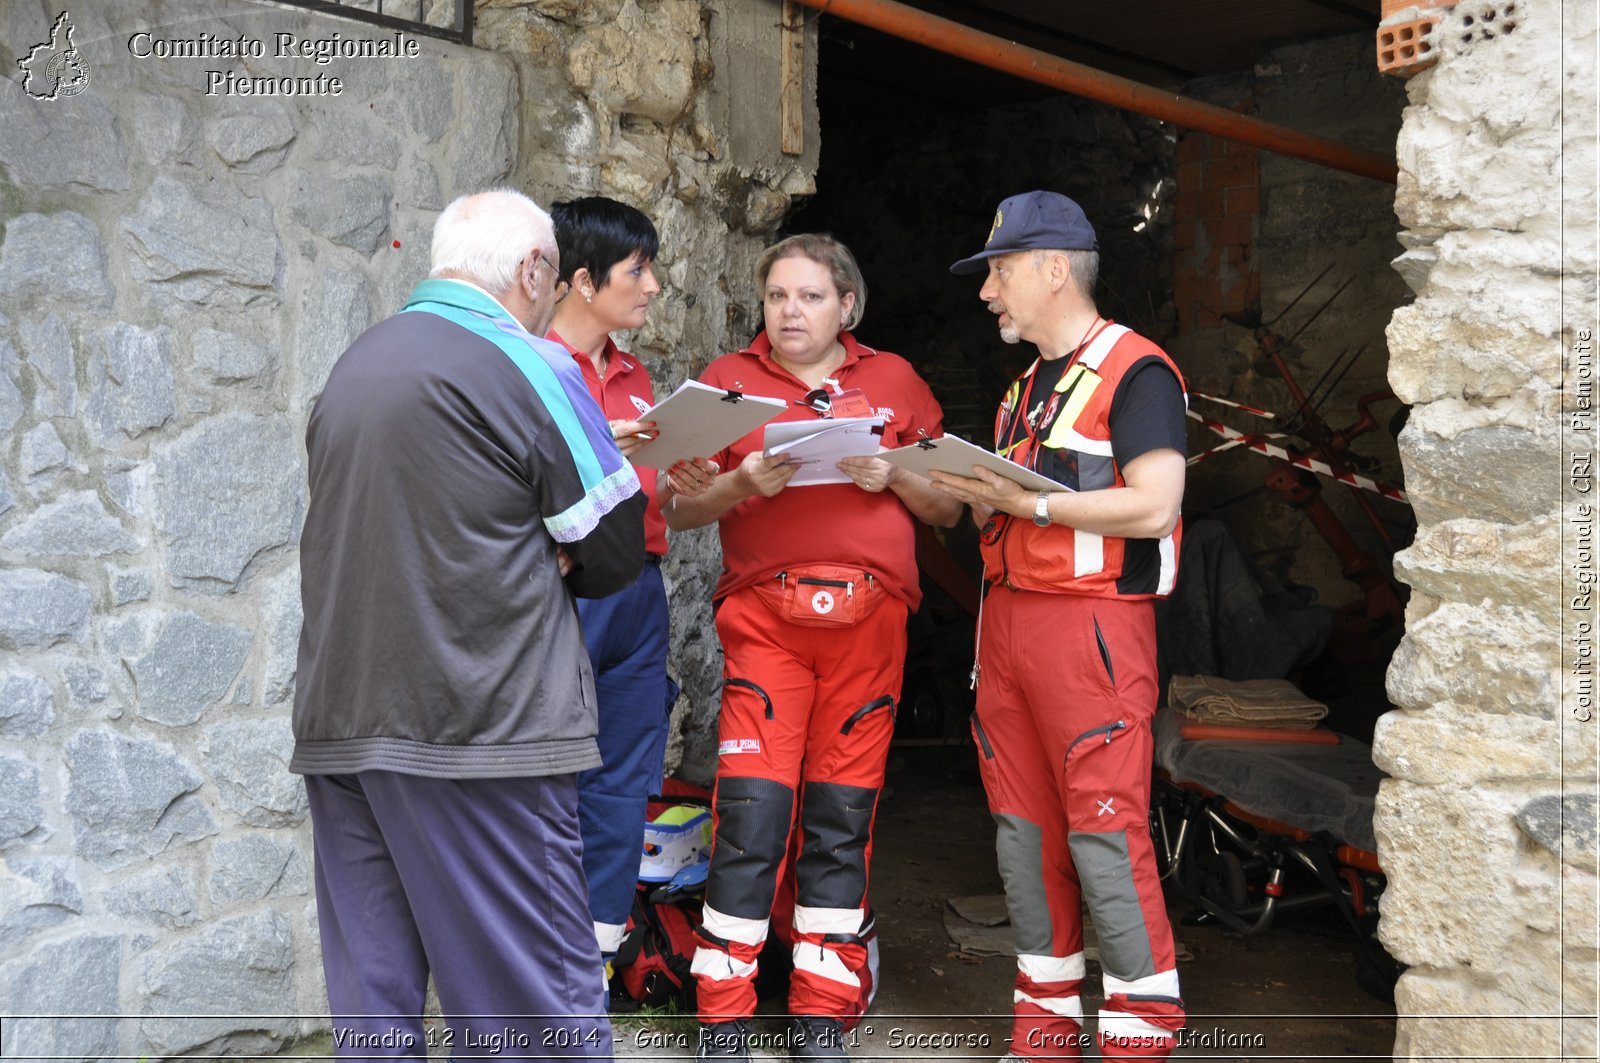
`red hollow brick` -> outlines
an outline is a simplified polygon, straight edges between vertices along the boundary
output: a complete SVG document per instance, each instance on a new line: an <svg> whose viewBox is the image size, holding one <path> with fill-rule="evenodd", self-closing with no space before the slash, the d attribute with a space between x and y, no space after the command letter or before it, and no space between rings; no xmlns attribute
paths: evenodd
<svg viewBox="0 0 1600 1063"><path fill-rule="evenodd" d="M1438 59L1436 33L1438 22L1437 17L1423 17L1410 20L1380 25L1377 34L1377 62L1380 73L1409 77L1433 65Z"/></svg>

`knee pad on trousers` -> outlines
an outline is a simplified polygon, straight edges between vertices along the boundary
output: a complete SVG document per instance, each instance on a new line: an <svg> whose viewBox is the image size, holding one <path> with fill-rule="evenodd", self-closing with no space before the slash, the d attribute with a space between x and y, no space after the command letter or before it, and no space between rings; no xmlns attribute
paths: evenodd
<svg viewBox="0 0 1600 1063"><path fill-rule="evenodd" d="M803 843L797 867L798 904L809 907L834 908L855 908L863 906L867 884L867 848L879 789L808 781L805 787L801 815Z"/></svg>
<svg viewBox="0 0 1600 1063"><path fill-rule="evenodd" d="M1051 955L1054 939L1054 926L1043 873L1045 861L1042 831L1038 824L1007 813L994 813L998 864L1005 888L1006 901L1013 929L1014 943L1019 954Z"/></svg>
<svg viewBox="0 0 1600 1063"><path fill-rule="evenodd" d="M1128 836L1124 833L1095 833L1074 831L1069 834L1069 848L1082 890L1095 924L1102 966L1106 974L1128 982L1156 974L1156 962L1130 855Z"/></svg>
<svg viewBox="0 0 1600 1063"><path fill-rule="evenodd" d="M776 781L751 777L729 777L718 780L715 793L717 825L713 851L713 870L707 886L706 904L719 911L739 918L764 920L769 917L775 893L777 871L786 853L794 811L794 789Z"/></svg>

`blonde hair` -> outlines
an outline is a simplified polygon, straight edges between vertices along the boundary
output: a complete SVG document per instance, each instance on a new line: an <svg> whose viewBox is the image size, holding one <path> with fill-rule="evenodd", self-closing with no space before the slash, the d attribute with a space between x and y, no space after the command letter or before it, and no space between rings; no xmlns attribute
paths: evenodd
<svg viewBox="0 0 1600 1063"><path fill-rule="evenodd" d="M867 296L867 288L858 264L847 247L830 235L817 233L793 235L766 249L759 258L754 272L758 292L764 291L769 271L778 260L791 257L805 257L828 269L832 281L841 298L848 293L854 293L854 303L847 317L841 323L844 330L851 330L863 319Z"/></svg>

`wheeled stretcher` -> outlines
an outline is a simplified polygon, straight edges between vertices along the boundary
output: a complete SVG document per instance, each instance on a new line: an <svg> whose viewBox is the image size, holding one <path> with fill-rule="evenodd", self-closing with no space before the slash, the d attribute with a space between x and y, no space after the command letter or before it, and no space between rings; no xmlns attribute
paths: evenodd
<svg viewBox="0 0 1600 1063"><path fill-rule="evenodd" d="M1325 907L1334 908L1354 930L1358 944L1358 981L1369 993L1390 1000L1398 971L1374 934L1385 880L1376 858L1372 819L1374 799L1383 774L1373 763L1368 745L1323 729L1254 731L1196 725L1169 708L1158 712L1154 727L1156 768L1151 810L1151 830L1166 887L1196 908L1192 923L1214 922L1248 936L1266 930L1280 912Z"/></svg>

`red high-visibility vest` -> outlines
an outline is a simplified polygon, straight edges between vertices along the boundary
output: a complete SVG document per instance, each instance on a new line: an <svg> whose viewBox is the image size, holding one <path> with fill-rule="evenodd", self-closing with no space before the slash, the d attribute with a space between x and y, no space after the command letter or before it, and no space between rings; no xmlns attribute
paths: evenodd
<svg viewBox="0 0 1600 1063"><path fill-rule="evenodd" d="M1056 524L1041 529L1028 518L998 513L985 526L980 541L986 580L1021 590L1122 598L1154 598L1168 595L1176 582L1182 518L1170 534L1158 540L1103 536ZM1156 344L1121 325L1107 324L1064 372L1050 396L1031 400L1043 410L1035 434L1020 441L1008 453L1004 448L1014 417L1028 415L1019 408L1038 363L1038 359L1011 386L996 416L996 451L1030 468L1037 467L1040 447L1062 451L1077 472L1077 491L1126 486L1113 454L1109 421L1112 401L1123 378L1154 358L1170 368L1187 394L1183 378L1173 361Z"/></svg>

